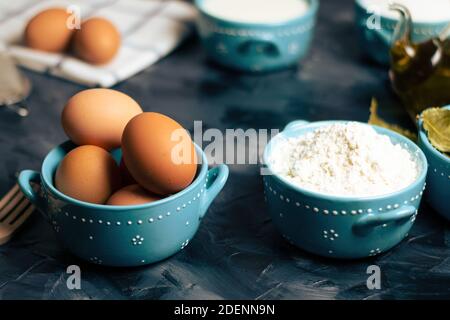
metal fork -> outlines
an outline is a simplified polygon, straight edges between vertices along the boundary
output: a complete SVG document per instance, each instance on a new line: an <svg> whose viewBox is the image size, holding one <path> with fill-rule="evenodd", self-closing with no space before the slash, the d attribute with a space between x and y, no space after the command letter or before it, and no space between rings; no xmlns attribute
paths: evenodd
<svg viewBox="0 0 450 320"><path fill-rule="evenodd" d="M14 232L22 225L31 214L35 208L24 195L19 188L17 184L0 200L0 245L2 245L9 241Z"/></svg>

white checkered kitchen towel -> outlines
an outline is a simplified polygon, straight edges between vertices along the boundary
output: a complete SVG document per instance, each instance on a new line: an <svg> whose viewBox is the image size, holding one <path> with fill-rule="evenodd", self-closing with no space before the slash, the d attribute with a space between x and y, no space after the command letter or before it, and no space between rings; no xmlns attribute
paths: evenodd
<svg viewBox="0 0 450 320"><path fill-rule="evenodd" d="M7 51L21 66L40 72L44 72L89 86L109 87L134 75L170 53L192 30L192 23L196 13L195 9L191 4L182 1L156 0L24 0L5 1L1 0L0 5L0 48ZM27 48L23 43L23 31L28 20L35 14L48 7L66 7L70 5L77 5L80 10L82 20L94 16L104 17L112 21L119 30L122 36L122 45L115 59L106 65L98 66L89 64L72 56L43 52Z"/></svg>

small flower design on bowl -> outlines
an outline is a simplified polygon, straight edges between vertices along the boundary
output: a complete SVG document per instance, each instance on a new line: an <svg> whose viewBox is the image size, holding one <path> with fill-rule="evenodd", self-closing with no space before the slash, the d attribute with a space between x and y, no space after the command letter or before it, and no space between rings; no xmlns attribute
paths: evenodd
<svg viewBox="0 0 450 320"><path fill-rule="evenodd" d="M95 255L93 258L92 256L89 260L93 263L98 264L102 264L103 261L97 257Z"/></svg>
<svg viewBox="0 0 450 320"><path fill-rule="evenodd" d="M61 228L56 220L52 220L52 223L51 221L54 231L57 233L59 233L61 229Z"/></svg>
<svg viewBox="0 0 450 320"><path fill-rule="evenodd" d="M137 235L131 239L133 245L141 245L143 243L144 239L142 236L138 235Z"/></svg>
<svg viewBox="0 0 450 320"><path fill-rule="evenodd" d="M339 236L339 234L333 229L329 229L331 230L324 230L322 235L324 239L326 239L332 241L336 240Z"/></svg>
<svg viewBox="0 0 450 320"><path fill-rule="evenodd" d="M380 254L382 252L380 248L378 248L370 250L369 255L370 256L374 256Z"/></svg>
<svg viewBox="0 0 450 320"><path fill-rule="evenodd" d="M291 54L295 54L299 51L299 47L298 43L294 42L291 42L288 46L288 52Z"/></svg>
<svg viewBox="0 0 450 320"><path fill-rule="evenodd" d="M62 205L59 202L59 201L48 196L44 193L43 196L46 201L47 201L48 209L46 212L46 213L51 219L55 219L60 215L62 214L62 208L61 210Z"/></svg>
<svg viewBox="0 0 450 320"><path fill-rule="evenodd" d="M219 54L226 54L228 53L228 49L224 43L221 42L217 44L216 49Z"/></svg>
<svg viewBox="0 0 450 320"><path fill-rule="evenodd" d="M290 237L284 234L282 236L284 237L286 241L288 241L292 246L294 243Z"/></svg>

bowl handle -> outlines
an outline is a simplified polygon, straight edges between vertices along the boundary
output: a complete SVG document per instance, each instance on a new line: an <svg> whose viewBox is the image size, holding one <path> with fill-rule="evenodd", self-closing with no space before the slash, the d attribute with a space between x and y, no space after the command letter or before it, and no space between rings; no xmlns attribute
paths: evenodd
<svg viewBox="0 0 450 320"><path fill-rule="evenodd" d="M416 212L416 207L409 205L390 211L381 213L371 213L364 216L357 220L353 226L355 232L360 233L365 233L376 227L384 224L391 223L395 222L400 223L412 217Z"/></svg>
<svg viewBox="0 0 450 320"><path fill-rule="evenodd" d="M209 170L207 174L208 180L200 210L200 219L202 219L207 211L212 202L224 186L227 180L229 173L228 166L222 164Z"/></svg>
<svg viewBox="0 0 450 320"><path fill-rule="evenodd" d="M242 55L252 55L256 53L264 55L270 57L276 57L280 56L280 52L276 44L270 40L260 39L248 40L241 43L237 48L237 52Z"/></svg>
<svg viewBox="0 0 450 320"><path fill-rule="evenodd" d="M40 173L36 171L30 170L24 170L20 172L18 179L18 183L21 190L24 194L30 201L32 204L39 208L40 202L41 202L41 198L38 194L38 193L34 191L30 183L31 182L35 182L40 184L41 180Z"/></svg>
<svg viewBox="0 0 450 320"><path fill-rule="evenodd" d="M311 122L301 119L297 120L295 120L291 122L290 122L284 127L283 131L292 130L299 127L309 124Z"/></svg>

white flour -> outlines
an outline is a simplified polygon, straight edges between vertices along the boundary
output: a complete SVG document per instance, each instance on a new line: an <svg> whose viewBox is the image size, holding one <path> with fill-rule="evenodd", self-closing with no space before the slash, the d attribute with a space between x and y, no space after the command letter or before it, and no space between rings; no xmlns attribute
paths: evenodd
<svg viewBox="0 0 450 320"><path fill-rule="evenodd" d="M408 8L411 13L413 22L430 22L450 20L450 0L361 0L360 3L371 11L381 15L395 19L399 19L399 13L389 9L389 4L392 2L401 4Z"/></svg>
<svg viewBox="0 0 450 320"><path fill-rule="evenodd" d="M322 127L299 137L287 139L276 145L269 160L272 170L281 175L300 187L323 193L344 196L372 196L390 193L401 189L413 183L418 175L418 166L408 151L398 144L394 145L386 135L379 134L370 126L355 122L349 122L330 125Z"/></svg>
<svg viewBox="0 0 450 320"><path fill-rule="evenodd" d="M308 3L302 0L206 0L203 5L203 9L210 14L216 17L229 20L247 23L272 23L281 22L295 18L304 14L307 10L309 6Z"/></svg>

